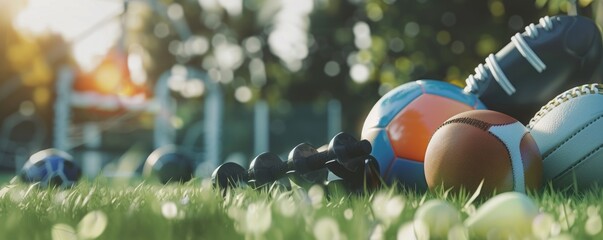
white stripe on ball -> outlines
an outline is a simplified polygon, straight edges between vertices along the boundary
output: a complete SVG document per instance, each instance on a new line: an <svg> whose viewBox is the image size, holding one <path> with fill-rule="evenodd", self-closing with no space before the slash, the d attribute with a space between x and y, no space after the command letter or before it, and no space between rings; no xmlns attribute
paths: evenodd
<svg viewBox="0 0 603 240"><path fill-rule="evenodd" d="M523 164L520 147L521 140L528 131L526 127L522 123L518 122L515 122L511 124L501 125L497 125L490 127L488 131L492 134L500 139L506 146L509 152L511 160L512 168L514 179L514 190L518 192L525 193L525 184Z"/></svg>

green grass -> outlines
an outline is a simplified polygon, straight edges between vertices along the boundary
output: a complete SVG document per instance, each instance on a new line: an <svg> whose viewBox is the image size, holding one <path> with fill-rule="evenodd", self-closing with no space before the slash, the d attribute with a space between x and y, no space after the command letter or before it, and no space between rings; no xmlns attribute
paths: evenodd
<svg viewBox="0 0 603 240"><path fill-rule="evenodd" d="M212 189L208 181L197 180L181 185L161 185L143 182L133 183L116 182L106 179L98 179L94 181L84 181L69 190L51 189L42 189L24 184L6 184L0 188L0 239L73 239L90 237L100 239L367 239L380 236L384 239L396 239L413 220L415 211L428 199L445 199L459 210L464 220L482 203L479 199L468 207L464 207L471 197L466 194L454 195L443 192L421 194L393 189L385 189L372 194L350 195L339 192L328 195L320 188L316 187L307 191L300 189L289 191L277 188L258 191L248 188L242 188L229 192L225 197L218 191ZM568 237L578 239L602 239L600 214L603 195L602 191L592 191L579 195L568 195L548 190L537 194L530 194L549 221L539 230L551 233L559 238Z"/></svg>

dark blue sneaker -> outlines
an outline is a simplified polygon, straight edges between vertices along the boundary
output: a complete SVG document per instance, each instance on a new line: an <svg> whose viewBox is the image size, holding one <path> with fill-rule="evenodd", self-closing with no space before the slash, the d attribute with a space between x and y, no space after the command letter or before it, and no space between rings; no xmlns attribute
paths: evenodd
<svg viewBox="0 0 603 240"><path fill-rule="evenodd" d="M466 79L465 91L479 95L484 104L490 109L505 113L516 118L526 125L532 116L551 99L562 92L574 86L590 82L601 82L601 77L597 70L601 70L602 48L601 32L592 20L579 16L548 16L540 19L539 24L530 24L523 33L516 33L508 44L496 54L490 54L486 59L484 64L479 64L474 73Z"/></svg>

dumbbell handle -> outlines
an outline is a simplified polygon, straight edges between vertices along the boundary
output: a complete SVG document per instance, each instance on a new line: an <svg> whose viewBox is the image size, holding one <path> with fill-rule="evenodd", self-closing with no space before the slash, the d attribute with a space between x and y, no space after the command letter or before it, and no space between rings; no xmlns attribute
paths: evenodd
<svg viewBox="0 0 603 240"><path fill-rule="evenodd" d="M320 152L316 154L308 156L306 160L306 166L308 171L316 170L324 167L324 166L328 161L339 158L336 154L337 149L328 149L328 150ZM365 140L361 140L351 145L341 146L345 149L339 152L351 158L352 158L370 154L371 150L371 145L369 141Z"/></svg>

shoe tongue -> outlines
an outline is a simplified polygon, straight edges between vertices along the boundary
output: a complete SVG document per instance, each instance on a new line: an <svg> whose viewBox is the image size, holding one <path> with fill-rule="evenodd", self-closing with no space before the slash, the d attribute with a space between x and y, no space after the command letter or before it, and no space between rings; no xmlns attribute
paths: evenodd
<svg viewBox="0 0 603 240"><path fill-rule="evenodd" d="M586 55L592 47L593 42L598 36L594 35L600 33L597 27L592 24L580 24L579 21L589 21L589 20L577 18L572 24L571 28L568 31L565 36L565 40L567 48L573 53L580 57L582 57Z"/></svg>

